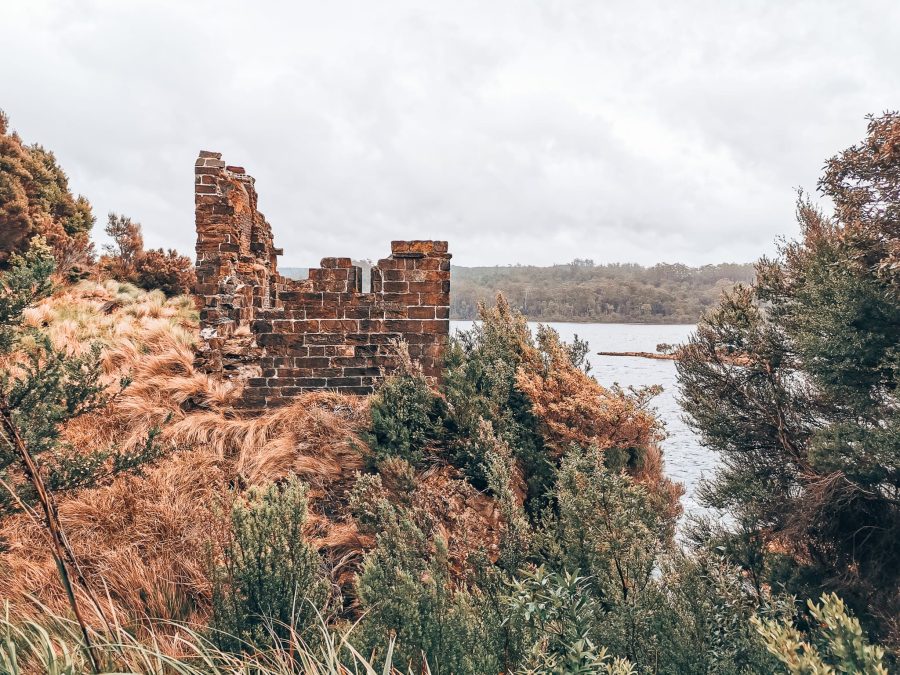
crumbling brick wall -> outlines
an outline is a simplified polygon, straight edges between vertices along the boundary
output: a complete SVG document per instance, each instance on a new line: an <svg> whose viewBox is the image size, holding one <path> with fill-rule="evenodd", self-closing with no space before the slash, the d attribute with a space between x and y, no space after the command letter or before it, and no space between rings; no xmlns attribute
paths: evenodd
<svg viewBox="0 0 900 675"><path fill-rule="evenodd" d="M219 153L202 151L195 165L197 281L196 292L200 299L201 340L197 362L204 371L246 380L243 403L251 408L283 404L298 392L313 389L332 389L347 393L369 394L380 379L399 365L396 343L402 340L427 377L438 378L449 335L450 254L444 241L392 241L391 254L371 269L371 292L362 293L362 271L347 258L324 258L305 280L292 280L277 274L277 258L283 252L274 246L271 227L257 207L255 181L240 167L226 166Z"/></svg>

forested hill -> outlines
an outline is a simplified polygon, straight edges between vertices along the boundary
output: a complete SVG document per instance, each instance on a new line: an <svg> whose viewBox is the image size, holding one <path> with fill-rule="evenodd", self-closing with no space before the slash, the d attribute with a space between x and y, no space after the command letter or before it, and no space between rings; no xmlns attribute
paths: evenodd
<svg viewBox="0 0 900 675"><path fill-rule="evenodd" d="M682 264L658 264L648 268L635 264L594 265L591 260L576 260L571 263L546 267L524 266L490 267L454 267L452 271L451 317L457 319L475 319L479 300L491 299L501 290L512 305L523 312L529 319L541 321L667 323L695 323L706 309L714 305L723 291L738 283L752 281L754 274L753 265L728 263L691 268Z"/></svg>

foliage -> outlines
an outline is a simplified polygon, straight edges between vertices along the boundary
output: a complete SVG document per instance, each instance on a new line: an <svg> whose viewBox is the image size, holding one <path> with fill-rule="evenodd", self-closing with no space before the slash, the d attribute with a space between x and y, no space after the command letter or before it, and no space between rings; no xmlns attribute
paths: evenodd
<svg viewBox="0 0 900 675"><path fill-rule="evenodd" d="M533 515L542 509L553 481L553 467L572 444L597 447L649 486L674 519L678 515L680 488L664 478L658 444L662 437L661 428L648 405L657 388L632 393L603 387L583 368L588 346L581 340L567 346L552 329L541 325L534 337L522 315L511 308L501 294L494 307L482 306L482 321L453 339L442 390L448 403L450 439L448 443L451 461L462 467L478 486L485 485L488 445L482 443L481 422L489 421L492 434L511 449L526 485L526 505Z"/></svg>
<svg viewBox="0 0 900 675"><path fill-rule="evenodd" d="M104 229L106 235L111 238L112 243L104 246L104 250L106 254L101 262L105 270L115 278L124 281L130 281L135 273L137 259L143 253L143 238L140 224L134 222L127 216L109 213L107 224Z"/></svg>
<svg viewBox="0 0 900 675"><path fill-rule="evenodd" d="M602 451L596 448L586 451L575 446L564 458L558 471L554 492L554 510L544 518L540 544L546 558L554 561L558 568L578 570L590 576L592 587L607 604L627 603L649 583L657 558L670 545L671 525L651 501L646 489L625 475L609 469Z"/></svg>
<svg viewBox="0 0 900 675"><path fill-rule="evenodd" d="M789 621L764 620L754 616L751 621L765 640L767 648L785 667L788 673L796 675L831 675L835 673L857 673L865 675L887 675L884 650L880 646L871 645L865 636L858 620L849 613L843 601L834 594L824 594L821 599L821 604L807 601L813 623L809 634L803 634Z"/></svg>
<svg viewBox="0 0 900 675"><path fill-rule="evenodd" d="M451 299L451 318L464 320L479 319L479 305L501 293L507 298L511 306L533 321L551 322L556 321L663 323L695 323L704 311L714 306L722 292L739 283L752 282L754 271L751 264L730 264L708 265L696 268L680 264L661 263L648 268L635 264L596 265L591 261L575 261L571 263L542 267L516 265L503 267L452 267L453 293Z"/></svg>
<svg viewBox="0 0 900 675"><path fill-rule="evenodd" d="M587 451L574 447L564 458L558 471L554 492L554 509L546 514L540 530L535 534L535 544L540 553L540 561L549 563L552 569L564 574L577 572L588 578L586 587L606 616L595 625L594 641L633 661L642 661L650 626L653 599L653 572L659 557L671 544L672 524L662 510L655 507L646 489L624 474L611 470L606 466L603 452L595 448Z"/></svg>
<svg viewBox="0 0 900 675"><path fill-rule="evenodd" d="M159 451L152 430L143 446L133 449L95 448L88 452L75 450L61 439L64 424L102 407L108 400L106 388L100 381L101 359L99 346L94 346L80 356L55 348L48 334L23 324L24 313L52 291L50 279L55 267L52 253L41 238L36 238L24 256L13 255L10 269L0 277L0 412L7 426L0 433L0 476L5 488L0 499L0 517L34 505L37 497L34 484L22 474L21 458L16 449L14 435L20 439L39 466L48 489L55 493L93 485L118 473L136 468L157 456Z"/></svg>
<svg viewBox="0 0 900 675"><path fill-rule="evenodd" d="M443 399L433 391L420 371L413 367L407 356L401 361L407 365L384 381L370 401L371 429L366 438L371 451L371 461L373 465L391 457L398 457L417 467L423 463L428 448L441 440L444 435L443 426L446 410Z"/></svg>
<svg viewBox="0 0 900 675"><path fill-rule="evenodd" d="M173 248L165 252L162 248L145 250L136 260L134 281L136 285L147 290L158 289L170 297L190 293L195 285L196 279L193 262L189 257L181 255Z"/></svg>
<svg viewBox="0 0 900 675"><path fill-rule="evenodd" d="M516 386L529 398L534 413L540 421L540 430L549 449L561 455L571 444L602 449L619 448L637 454L662 439L661 428L653 413L646 409L647 400L640 397L629 397L623 391L605 389L594 379L575 366L568 351L554 330L541 326L537 338L541 359L530 361L516 373Z"/></svg>
<svg viewBox="0 0 900 675"><path fill-rule="evenodd" d="M660 673L768 673L776 671L775 661L767 652L751 622L752 617L773 617L779 619L794 615L792 599L753 588L740 568L731 564L716 551L700 549L692 552L677 551L659 560L659 578L654 579L657 605L646 641L653 646L647 651Z"/></svg>
<svg viewBox="0 0 900 675"><path fill-rule="evenodd" d="M829 161L819 188L835 203L835 216L826 217L801 195L797 210L802 239L784 244L777 260L760 260L756 284L734 290L703 321L677 364L685 409L704 443L721 454L723 468L701 493L707 504L731 513L737 526L732 534L745 544L725 544L729 549L743 549L756 568L751 573L764 580L784 583L803 597L824 587L839 590L868 626L886 634L897 629L896 618L900 613L900 468L900 302L894 258L900 185L899 116L888 114L870 122L868 139ZM756 543L758 552L750 556L745 543Z"/></svg>
<svg viewBox="0 0 900 675"><path fill-rule="evenodd" d="M479 429L482 420L490 421L494 434L511 449L523 473L529 502L540 502L552 479L552 467L548 462L543 440L538 431L539 422L532 412L529 400L516 386L516 373L524 361L539 359L532 335L522 315L514 311L502 296L498 296L496 306L481 306L481 322L453 337L446 361L446 370L442 389L449 408L449 427L452 437L448 444L448 454L451 461L465 471L478 487L486 486L484 469L486 448L479 444Z"/></svg>
<svg viewBox="0 0 900 675"><path fill-rule="evenodd" d="M129 217L110 213L105 231L114 243L104 246L105 254L100 261L100 266L104 273L121 281L127 281L147 290L159 289L169 296L190 293L196 280L193 264L189 257L179 255L176 250L151 249L146 251L143 247L143 237L140 224L132 221Z"/></svg>
<svg viewBox="0 0 900 675"><path fill-rule="evenodd" d="M320 568L322 563L317 553L306 540L303 531L307 518L307 488L291 475L283 485L273 484L265 488L252 487L244 497L235 500L230 513L231 527L211 572L213 583L212 640L221 648L231 651L267 645L277 641L289 642L293 633L308 641L314 634L319 611L328 595Z"/></svg>
<svg viewBox="0 0 900 675"><path fill-rule="evenodd" d="M604 610L587 589L589 579L567 572L559 574L549 572L542 566L515 580L510 593L509 604L510 614L506 620L522 620L535 640L522 670L529 673L587 674L604 673L627 675L637 672L627 660L617 658L612 661L603 647L598 648L590 639L598 617Z"/></svg>
<svg viewBox="0 0 900 675"><path fill-rule="evenodd" d="M25 253L33 236L43 236L53 251L59 273L67 274L90 263L94 253L88 236L95 221L88 201L80 196L76 198L70 192L66 175L58 165L53 154L38 145L25 145L17 134L8 130L8 119L0 110L0 265L7 266L13 253Z"/></svg>
<svg viewBox="0 0 900 675"><path fill-rule="evenodd" d="M748 620L757 613L781 617L788 610L786 601L748 586L740 570L703 548L689 554L678 550L671 538L671 522L647 489L628 474L609 468L602 451L573 449L565 457L557 473L553 506L533 535L532 563L550 574L542 583L555 593L571 594L573 607L581 602L594 608L571 626L593 645L602 645L609 654L631 661L638 670L665 673L708 673L771 672L772 662Z"/></svg>
<svg viewBox="0 0 900 675"><path fill-rule="evenodd" d="M439 536L429 536L430 524L425 513L393 504L380 495L380 481L376 475L358 483L353 500L363 531L375 533L375 547L366 557L358 584L360 608L363 614L359 627L359 644L373 651L390 636L396 640L394 660L416 672L421 672L427 668L436 673L497 673L500 669L496 648L498 626L484 621L483 603L452 579L445 541Z"/></svg>

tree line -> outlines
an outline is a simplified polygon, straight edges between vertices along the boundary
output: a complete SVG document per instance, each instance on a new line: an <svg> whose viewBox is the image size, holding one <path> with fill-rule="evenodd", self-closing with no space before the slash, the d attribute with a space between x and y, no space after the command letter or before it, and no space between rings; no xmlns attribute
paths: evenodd
<svg viewBox="0 0 900 675"><path fill-rule="evenodd" d="M714 306L722 294L738 283L748 283L754 278L753 264L726 263L693 267L678 263L662 263L647 267L636 264L618 263L597 265L591 260L577 259L569 263L550 266L464 267L454 266L452 270L451 318L465 320L477 319L478 303L492 300L500 291L512 306L531 320L548 322L559 321L613 323L695 323L703 313Z"/></svg>

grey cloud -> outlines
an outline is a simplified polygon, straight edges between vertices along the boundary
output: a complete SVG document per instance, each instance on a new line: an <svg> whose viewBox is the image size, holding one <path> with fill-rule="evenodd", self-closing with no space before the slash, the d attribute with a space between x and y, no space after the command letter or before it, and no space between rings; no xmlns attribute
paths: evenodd
<svg viewBox="0 0 900 675"><path fill-rule="evenodd" d="M380 257L392 238L448 238L458 264L559 263L576 257L637 262L749 260L770 251L776 234L793 234L794 187L813 188L823 160L863 135L865 113L897 106L899 42L891 29L900 19L900 6L890 2L608 3L567 1L282 3L11 0L0 28L0 103L24 138L55 149L76 190L90 197L99 216L118 210L142 222L149 245L193 249L192 164L198 149L216 149L257 176L261 208L272 222L287 265L310 265L326 254Z"/></svg>

